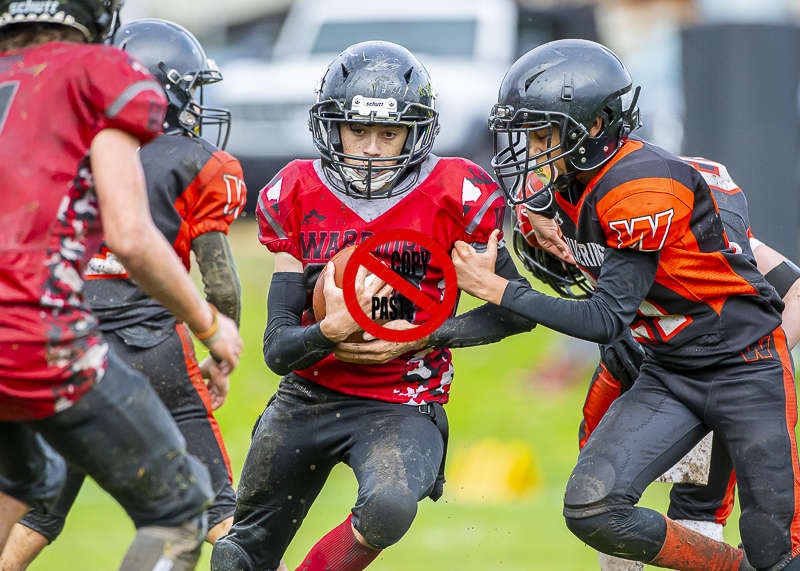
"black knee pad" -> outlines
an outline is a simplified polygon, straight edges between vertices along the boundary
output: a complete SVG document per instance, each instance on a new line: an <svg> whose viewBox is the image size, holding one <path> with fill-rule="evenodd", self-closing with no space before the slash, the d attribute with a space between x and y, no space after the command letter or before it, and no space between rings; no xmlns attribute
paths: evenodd
<svg viewBox="0 0 800 571"><path fill-rule="evenodd" d="M210 564L211 571L257 571L252 560L244 550L237 544L227 537L222 537L214 543Z"/></svg>
<svg viewBox="0 0 800 571"><path fill-rule="evenodd" d="M366 500L358 516L353 518L353 525L372 547L379 549L384 549L400 541L410 527L417 513L417 496L407 488L392 487L378 491Z"/></svg>
<svg viewBox="0 0 800 571"><path fill-rule="evenodd" d="M657 556L664 544L667 532L666 521L662 515L652 510L630 506L619 508L605 513L584 518L566 517L566 524L569 530L586 544L601 552L636 561L650 562Z"/></svg>
<svg viewBox="0 0 800 571"><path fill-rule="evenodd" d="M616 477L616 471L613 465L603 457L597 456L590 456L580 460L574 469L568 483L564 498L564 515L568 517L583 518L607 511L606 503L614 488Z"/></svg>
<svg viewBox="0 0 800 571"><path fill-rule="evenodd" d="M65 516L52 514L45 515L37 511L31 510L19 520L20 524L44 536L50 544L61 534L65 523Z"/></svg>

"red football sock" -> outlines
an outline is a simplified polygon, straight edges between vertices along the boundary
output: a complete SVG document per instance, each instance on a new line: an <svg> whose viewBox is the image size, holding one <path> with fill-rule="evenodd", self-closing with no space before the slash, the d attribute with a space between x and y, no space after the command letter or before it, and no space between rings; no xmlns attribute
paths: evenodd
<svg viewBox="0 0 800 571"><path fill-rule="evenodd" d="M742 571L752 568L745 562L743 564L744 552L727 544L713 540L680 525L665 517L667 528L666 540L659 554L648 565L684 571Z"/></svg>
<svg viewBox="0 0 800 571"><path fill-rule="evenodd" d="M303 562L295 571L362 571L377 557L381 550L364 546L357 539L353 532L350 515L346 520L323 537L311 550L305 558Z"/></svg>

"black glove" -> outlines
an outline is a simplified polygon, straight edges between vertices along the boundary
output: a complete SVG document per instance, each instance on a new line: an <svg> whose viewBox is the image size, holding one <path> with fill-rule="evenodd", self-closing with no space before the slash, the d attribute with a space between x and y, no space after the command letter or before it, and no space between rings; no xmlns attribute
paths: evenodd
<svg viewBox="0 0 800 571"><path fill-rule="evenodd" d="M613 378L621 383L621 395L631 388L639 374L639 370L646 355L641 345L634 339L630 330L626 329L622 335L609 344L599 345L601 362Z"/></svg>

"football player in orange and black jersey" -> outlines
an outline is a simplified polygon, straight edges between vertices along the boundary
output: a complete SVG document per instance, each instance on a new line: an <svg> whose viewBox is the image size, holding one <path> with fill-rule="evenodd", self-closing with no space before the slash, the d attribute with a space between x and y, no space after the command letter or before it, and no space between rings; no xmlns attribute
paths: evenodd
<svg viewBox="0 0 800 571"><path fill-rule="evenodd" d="M663 567L685 570L800 569L800 536L798 464L794 429L797 417L793 367L781 321L783 302L756 267L730 243L712 192L699 170L662 149L628 136L639 122L630 75L615 54L597 43L567 39L539 46L518 60L505 77L489 125L502 142L494 161L495 172L511 200L555 217L555 221L533 212L528 219L551 244L561 231L578 266L597 282L592 298L580 301L552 298L492 274L494 237L484 255L459 242L453 257L463 290L566 334L602 343L611 342L630 326L636 339L648 344L648 356L633 387L614 402L582 450L566 490L564 513L569 529L583 541L602 552ZM651 510L635 506L646 486L680 459L712 429L723 444L735 468L742 510L741 527L744 551L700 535ZM530 175L546 179L545 188L529 197L518 193Z"/></svg>
<svg viewBox="0 0 800 571"><path fill-rule="evenodd" d="M192 95L193 91L221 79L221 75L192 34L179 25L161 20L138 20L122 26L115 34L113 44L147 66L149 70L166 89L168 104L162 134L139 150L145 176L150 212L158 230L165 236L188 271L190 264L190 250L195 253L209 302L238 325L241 303L238 276L227 239L229 226L243 208L246 196L239 161L197 135L198 130L225 117L227 111L204 108ZM235 507L230 463L213 410L224 402L228 389L228 376L220 373L212 357L198 364L187 327L139 287L113 253L105 245L89 262L86 272L86 299L108 343L127 365L143 373L166 405L187 442L187 452L202 460L211 473L215 499L207 511L209 543L228 532ZM85 475L69 468L65 488L51 514L33 509L15 527L0 560L3 571L22 571L62 531L66 518L82 485ZM227 125L216 132L224 144Z"/></svg>
<svg viewBox="0 0 800 571"><path fill-rule="evenodd" d="M478 165L461 158L440 158L430 154L437 128L433 85L425 69L407 49L395 44L375 41L352 45L332 62L318 88L318 103L311 109L311 127L321 160L290 162L260 194L257 211L261 242L275 254L275 267L268 299L268 321L264 342L265 360L271 369L285 377L254 429L253 439L237 492L237 510L230 534L215 543L211 566L215 571L287 569L281 558L335 464L345 462L354 470L360 489L351 515L315 545L297 569L355 571L366 568L380 552L400 540L413 522L420 499L440 497L446 434L444 409L453 376L449 347L483 344L533 328L530 322L489 304L449 320L429 337L405 344L375 340L364 343L342 342L360 329L347 310L329 263L324 277L326 316L318 322L306 311L311 306L309 295L321 270L337 252L383 230L403 228L424 232L448 251L457 239L480 245L502 224L505 202L499 188ZM376 258L390 265L393 254L408 253L423 263L411 268L405 279L434 300L441 300L445 286L441 262L413 242L388 243L372 252ZM378 278L366 286L363 271L355 282L365 301L391 292ZM421 308L389 323L401 330L425 322L432 317ZM508 253L502 248L496 270L510 280L521 280Z"/></svg>
<svg viewBox="0 0 800 571"><path fill-rule="evenodd" d="M800 269L775 250L755 239L750 231L749 217L745 195L733 181L724 165L701 158L682 158L703 175L717 203L729 242L735 250L740 249L759 270L784 300L783 326L790 349L794 347L800 337ZM667 515L676 522L709 537L723 541L722 529L733 510L735 482L731 462L722 443L710 447L698 445L679 466L707 465L707 484L677 483L673 485ZM645 353L640 344L626 334L610 345L601 346L601 360L593 375L583 409L583 418L579 432L579 448L583 447L613 401L630 388L637 377ZM538 279L551 285L561 296L576 299L589 297L585 276L573 265L540 248L523 206L518 205L516 213L514 249L527 268ZM643 563L624 560L600 553L600 568L606 571L635 571L643 569ZM686 468L678 474L679 482L687 476Z"/></svg>

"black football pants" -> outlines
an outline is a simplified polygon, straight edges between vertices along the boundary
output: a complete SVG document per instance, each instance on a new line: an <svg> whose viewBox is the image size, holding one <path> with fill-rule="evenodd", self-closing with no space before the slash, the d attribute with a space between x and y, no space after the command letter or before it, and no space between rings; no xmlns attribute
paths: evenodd
<svg viewBox="0 0 800 571"><path fill-rule="evenodd" d="M177 527L204 513L207 504L212 498L208 472L201 462L186 453L186 444L169 413L145 378L124 365L113 351L109 351L107 368L101 380L81 399L68 409L41 420L18 423L0 423L3 460L0 464L5 479L0 478L0 483L12 480L17 483L10 489L0 484L0 490L36 507L37 502L28 500L24 495L15 493L23 482L45 481L41 471L50 464L41 460L52 455L33 433L37 433L70 464L93 478L121 504L138 528L148 526Z"/></svg>
<svg viewBox="0 0 800 571"><path fill-rule="evenodd" d="M354 526L372 547L384 548L397 542L409 528L416 514L418 501L430 494L435 483L443 452L442 437L432 418L417 407L345 395L290 374L282 379L278 390L257 423L237 492L237 505L232 532L215 544L212 560L213 571L272 570L277 568L284 553L335 465L342 461L353 469L359 485L357 502L352 509Z"/></svg>
<svg viewBox="0 0 800 571"><path fill-rule="evenodd" d="M201 460L210 473L215 499L207 511L209 529L233 515L235 507L235 493L232 488L227 455L216 424L193 381L193 377L199 373L188 333L183 325L178 325L162 343L150 348L141 348L128 345L115 333L106 333L105 338L115 353L131 368L145 375L161 400L167 407L185 440L187 451L193 456ZM21 524L41 534L50 542L54 541L64 528L65 520L77 497L85 478L81 472L70 466L67 471L66 483L51 513L34 508L20 520Z"/></svg>
<svg viewBox="0 0 800 571"><path fill-rule="evenodd" d="M566 489L564 514L569 528L588 544L601 551L645 562L653 560L664 543L667 528L662 517L648 509L634 507L647 486L684 456L711 428L727 451L736 473L741 507L740 529L745 550L751 564L761 571L779 567L800 550L798 461L794 431L797 420L793 365L781 328L763 340L757 350L753 347L717 365L693 371L675 372L647 359L633 388L613 403L582 451Z"/></svg>

